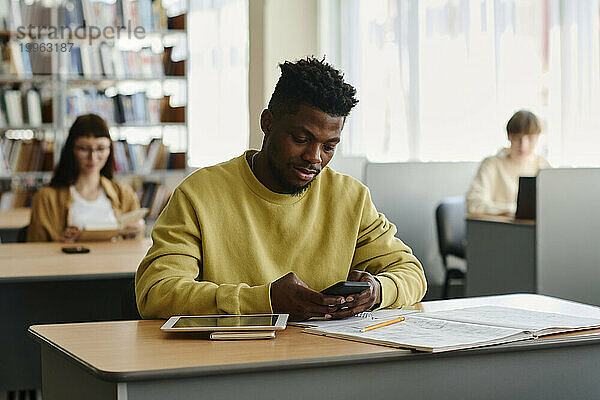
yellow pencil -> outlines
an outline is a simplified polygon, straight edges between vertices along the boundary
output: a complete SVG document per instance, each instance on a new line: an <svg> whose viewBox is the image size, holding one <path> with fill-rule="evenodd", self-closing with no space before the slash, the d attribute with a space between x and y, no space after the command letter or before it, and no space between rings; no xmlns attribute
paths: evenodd
<svg viewBox="0 0 600 400"><path fill-rule="evenodd" d="M390 325L395 323L404 321L405 319L404 317L400 317L387 321L383 322L360 329L360 332L363 333L371 330Z"/></svg>

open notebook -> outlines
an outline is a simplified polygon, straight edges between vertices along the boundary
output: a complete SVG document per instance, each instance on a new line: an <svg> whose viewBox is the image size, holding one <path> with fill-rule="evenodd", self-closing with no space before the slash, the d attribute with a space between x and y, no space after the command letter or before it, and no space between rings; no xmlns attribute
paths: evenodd
<svg viewBox="0 0 600 400"><path fill-rule="evenodd" d="M374 321L366 319L357 319L348 322L322 327L306 328L303 332L394 347L411 349L428 352L439 352L500 344L530 339L557 333L596 328L600 328L600 319L586 318L560 314L540 312L504 307L487 306L475 307L425 313L417 313L406 315L404 321L362 333L360 329L372 325Z"/></svg>
<svg viewBox="0 0 600 400"><path fill-rule="evenodd" d="M363 322L368 321L370 325L410 314L419 312L419 310L401 309L380 309L382 310L370 311L366 311L353 316L342 319L333 320L329 319L329 320L317 318L310 319L306 321L298 322L288 322L288 325L313 328L329 328L338 325L345 325L352 324L356 322Z"/></svg>

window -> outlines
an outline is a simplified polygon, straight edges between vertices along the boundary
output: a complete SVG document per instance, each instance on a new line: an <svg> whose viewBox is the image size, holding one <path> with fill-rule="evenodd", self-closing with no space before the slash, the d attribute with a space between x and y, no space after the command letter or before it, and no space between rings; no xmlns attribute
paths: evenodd
<svg viewBox="0 0 600 400"><path fill-rule="evenodd" d="M202 167L219 163L240 155L247 148L249 135L248 112L248 48L249 44L248 21L248 0L214 0L212 1L191 1L188 19L188 31L190 58L189 73L189 140L189 165L195 167Z"/></svg>
<svg viewBox="0 0 600 400"><path fill-rule="evenodd" d="M505 126L512 113L521 108L529 109L538 115L546 127L538 150L555 165L591 165L600 163L600 110L599 15L598 0L570 2L555 0L352 0L331 3L337 7L327 7L339 20L338 49L324 49L325 53L339 54L338 65L345 72L349 81L357 86L360 103L349 120L342 153L346 155L366 155L371 161L442 160L479 160L507 144Z"/></svg>

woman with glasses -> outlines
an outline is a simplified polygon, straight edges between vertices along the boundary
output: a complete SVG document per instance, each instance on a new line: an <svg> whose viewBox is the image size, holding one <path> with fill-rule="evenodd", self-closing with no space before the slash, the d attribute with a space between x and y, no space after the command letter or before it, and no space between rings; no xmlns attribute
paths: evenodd
<svg viewBox="0 0 600 400"><path fill-rule="evenodd" d="M78 117L70 128L68 137L62 150L60 159L49 186L38 191L33 198L32 204L31 221L27 231L27 241L53 241L72 242L77 240L84 225L94 223L115 223L120 215L138 209L140 205L135 193L130 187L113 180L113 148L107 124L99 115L87 114ZM144 223L141 219L137 224L126 227L122 233L124 237L134 237L143 231Z"/></svg>

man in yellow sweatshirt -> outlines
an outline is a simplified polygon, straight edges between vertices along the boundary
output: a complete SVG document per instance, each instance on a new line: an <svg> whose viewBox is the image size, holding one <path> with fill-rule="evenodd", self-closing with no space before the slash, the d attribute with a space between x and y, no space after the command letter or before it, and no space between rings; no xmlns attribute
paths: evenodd
<svg viewBox="0 0 600 400"><path fill-rule="evenodd" d="M280 65L282 73L268 106L261 114L260 124L265 137L260 151L251 150L232 160L194 172L176 188L169 203L156 222L152 233L153 243L136 274L136 295L139 312L145 318L165 318L176 315L271 313L290 313L290 320L302 320L314 316L341 318L371 309L408 305L420 301L426 290L426 282L422 267L409 248L395 236L396 227L374 208L367 188L353 178L339 174L327 167L339 142L345 119L357 102L355 89L344 81L340 72L322 61L309 57L294 63L286 62ZM319 291L341 280L369 282L371 288L346 297L322 295Z"/></svg>

